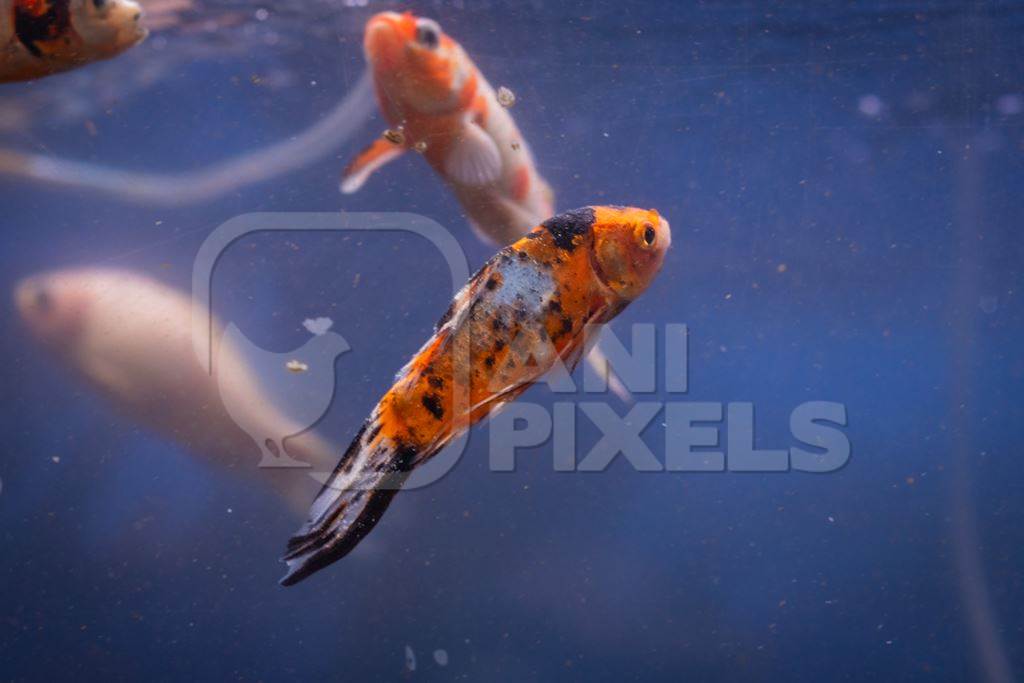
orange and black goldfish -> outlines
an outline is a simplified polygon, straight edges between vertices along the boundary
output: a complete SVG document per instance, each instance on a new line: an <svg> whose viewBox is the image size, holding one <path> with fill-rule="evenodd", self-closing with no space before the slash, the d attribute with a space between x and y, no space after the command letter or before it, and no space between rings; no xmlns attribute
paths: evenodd
<svg viewBox="0 0 1024 683"><path fill-rule="evenodd" d="M113 57L142 41L148 32L140 23L142 12L140 5L133 0L0 0L0 82L29 80L76 68L84 64Z"/></svg>
<svg viewBox="0 0 1024 683"><path fill-rule="evenodd" d="M357 156L342 175L341 190L345 193L356 192L373 172L411 149L420 151L431 166L452 188L473 227L483 238L501 245L510 244L554 212L552 191L535 167L533 156L508 110L500 105L495 91L460 45L442 31L436 21L407 13L381 12L370 19L365 28L364 50L374 81L379 107L392 128Z"/></svg>
<svg viewBox="0 0 1024 683"><path fill-rule="evenodd" d="M308 521L288 545L288 571L281 584L292 585L349 553L374 527L409 474L493 410L516 398L560 361L571 371L585 350L588 327L608 322L646 289L660 269L671 240L670 225L654 210L597 205L568 212L547 220L518 241L497 253L461 290L427 342L398 375L393 386L378 403L312 505Z"/></svg>

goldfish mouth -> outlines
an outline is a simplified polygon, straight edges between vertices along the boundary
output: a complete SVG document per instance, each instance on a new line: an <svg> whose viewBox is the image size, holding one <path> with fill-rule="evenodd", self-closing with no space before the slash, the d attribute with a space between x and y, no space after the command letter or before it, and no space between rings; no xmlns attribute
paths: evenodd
<svg viewBox="0 0 1024 683"><path fill-rule="evenodd" d="M400 58L402 48L405 43L406 22L412 20L408 16L392 12L383 12L376 15L369 20L365 29L364 50L368 62L387 68L396 64Z"/></svg>

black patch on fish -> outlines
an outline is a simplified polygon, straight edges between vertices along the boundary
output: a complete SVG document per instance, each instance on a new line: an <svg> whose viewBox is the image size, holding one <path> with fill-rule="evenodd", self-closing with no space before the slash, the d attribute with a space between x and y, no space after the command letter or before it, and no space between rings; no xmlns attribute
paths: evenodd
<svg viewBox="0 0 1024 683"><path fill-rule="evenodd" d="M505 347L505 343L504 340L499 339L495 340L495 341L493 346L495 351L500 351Z"/></svg>
<svg viewBox="0 0 1024 683"><path fill-rule="evenodd" d="M525 260L528 256L526 252L524 251L517 251L517 255L520 260Z"/></svg>
<svg viewBox="0 0 1024 683"><path fill-rule="evenodd" d="M503 319L499 317L492 318L491 326L494 331L501 331L507 329L507 326Z"/></svg>
<svg viewBox="0 0 1024 683"><path fill-rule="evenodd" d="M70 18L70 0L50 0L48 10L41 14L36 14L21 6L15 6L14 16L15 32L18 39L31 54L38 58L43 58L42 53L36 44L38 42L49 42L67 34L71 27Z"/></svg>
<svg viewBox="0 0 1024 683"><path fill-rule="evenodd" d="M548 305L549 309L553 312L559 313L563 310L560 301L556 299L551 299Z"/></svg>
<svg viewBox="0 0 1024 683"><path fill-rule="evenodd" d="M541 238L543 235L543 231L532 231L525 236L525 238L530 240L537 239Z"/></svg>
<svg viewBox="0 0 1024 683"><path fill-rule="evenodd" d="M351 471L356 461L355 455L359 452L362 442L363 437L370 423L368 420L363 423L358 432L336 467L336 471L339 470L347 473ZM375 429L379 432L379 426Z"/></svg>
<svg viewBox="0 0 1024 683"><path fill-rule="evenodd" d="M573 242L574 237L587 234L596 219L592 208L586 207L567 212L553 217L542 223L542 227L550 232L556 245L560 248L570 252L574 250L575 246Z"/></svg>
<svg viewBox="0 0 1024 683"><path fill-rule="evenodd" d="M419 454L419 450L415 447L400 441L396 445L395 452L395 456L391 461L391 471L396 472L406 472L411 468L415 460Z"/></svg>
<svg viewBox="0 0 1024 683"><path fill-rule="evenodd" d="M373 442L382 430L383 424L378 424L374 426L374 427L366 437L366 443L368 444Z"/></svg>
<svg viewBox="0 0 1024 683"><path fill-rule="evenodd" d="M485 358L485 365L489 368L493 368L494 364L495 364L495 360L494 356L489 356Z"/></svg>
<svg viewBox="0 0 1024 683"><path fill-rule="evenodd" d="M435 394L424 394L422 401L423 406L432 414L435 419L440 420L444 417L444 411L439 396Z"/></svg>
<svg viewBox="0 0 1024 683"><path fill-rule="evenodd" d="M562 318L562 328L561 330L563 334L568 334L573 329L573 324L571 318L566 316Z"/></svg>
<svg viewBox="0 0 1024 683"><path fill-rule="evenodd" d="M498 281L496 277L492 275L485 283L485 287L489 290L493 290L498 286Z"/></svg>
<svg viewBox="0 0 1024 683"><path fill-rule="evenodd" d="M435 325L435 331L437 331L444 327L451 319L453 315L457 304L457 300L454 300Z"/></svg>
<svg viewBox="0 0 1024 683"><path fill-rule="evenodd" d="M444 382L443 378L436 376L431 376L427 379L430 386L436 389L442 389L444 386Z"/></svg>

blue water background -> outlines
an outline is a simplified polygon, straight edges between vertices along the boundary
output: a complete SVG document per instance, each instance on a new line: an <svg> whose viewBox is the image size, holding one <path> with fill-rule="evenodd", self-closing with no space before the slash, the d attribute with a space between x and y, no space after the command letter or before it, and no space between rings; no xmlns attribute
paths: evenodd
<svg viewBox="0 0 1024 683"><path fill-rule="evenodd" d="M672 223L674 244L661 277L616 323L688 323L691 333L690 392L656 399L754 402L759 447L789 447L789 411L807 399L845 402L853 458L834 474L648 474L618 463L602 475L553 473L550 446L524 451L514 474L486 471L487 427L477 427L462 466L434 487L400 495L364 549L295 588L280 589L278 556L297 523L272 495L203 465L173 444L120 417L41 351L3 300L0 537L0 678L17 680L99 679L216 680L752 680L986 680L985 662L974 639L954 547L957 482L966 481L979 532L969 545L980 559L995 618L1007 661L1024 672L1024 547L1021 444L1024 440L1024 319L1022 315L1024 116L1006 105L1024 96L1024 8L1019 3L889 2L795 6L770 3L412 3L400 6L434 17L464 46L495 85L508 85L519 96L514 113L563 209L598 202L657 207ZM7 146L127 168L183 171L283 139L327 112L361 72L360 28L372 11L399 6L373 2L369 8L332 8L331 21L309 40L242 46L229 27L219 39L236 49L183 61L156 84L87 115L99 132L90 136L82 120L35 124L3 138ZM340 168L385 125L378 117L331 159L202 205L176 209L124 203L102 195L2 179L2 288L40 270L88 264L133 268L185 289L198 245L223 220L251 211L401 210L421 213L452 229L474 268L494 252L466 227L456 201L419 158L397 161L350 198L335 190ZM350 438L401 363L420 346L451 295L443 260L412 238L372 237L355 246L329 236L253 239L228 265L221 311L267 348L286 351L307 338L297 321L328 312L355 350L338 361L339 396L323 424L342 442ZM3 95L61 89L61 79L95 78L163 57L152 41L112 63L30 85L4 86ZM538 386L523 397L542 406L563 399ZM589 449L600 435L582 418L577 443ZM284 73L287 85L271 89L251 76ZM644 438L661 455L663 434L656 420ZM406 645L418 654L417 671L404 674ZM445 668L430 656L438 648L449 653Z"/></svg>

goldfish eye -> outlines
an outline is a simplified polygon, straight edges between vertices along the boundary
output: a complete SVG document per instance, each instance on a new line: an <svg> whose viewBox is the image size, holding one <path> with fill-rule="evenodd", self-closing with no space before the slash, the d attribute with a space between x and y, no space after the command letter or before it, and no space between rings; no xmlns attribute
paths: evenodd
<svg viewBox="0 0 1024 683"><path fill-rule="evenodd" d="M653 246L656 238L656 232L653 226L649 223L645 224L643 238L644 243L648 246Z"/></svg>
<svg viewBox="0 0 1024 683"><path fill-rule="evenodd" d="M431 50L435 49L439 46L441 30L439 25L433 20L422 18L418 20L416 30L416 41L421 45Z"/></svg>

